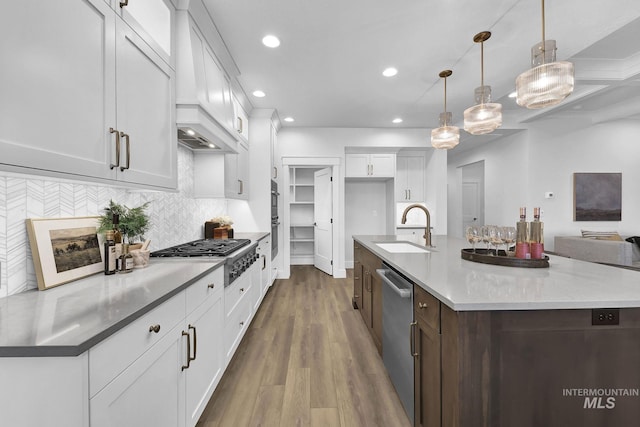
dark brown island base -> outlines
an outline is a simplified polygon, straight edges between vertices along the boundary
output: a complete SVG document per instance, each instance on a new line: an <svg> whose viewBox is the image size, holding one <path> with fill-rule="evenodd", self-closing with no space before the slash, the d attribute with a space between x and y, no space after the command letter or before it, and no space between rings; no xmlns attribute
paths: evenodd
<svg viewBox="0 0 640 427"><path fill-rule="evenodd" d="M381 354L386 350L382 345L382 280L375 272L385 264L414 283L413 302L413 321L410 342L406 342L406 351L414 354L414 426L471 427L604 427L640 425L640 272L551 256L549 269L514 268L474 263L460 258L460 250L466 246L465 241L436 235L434 248L426 248L430 252L410 253L387 251L377 244L405 240L407 236L354 236L354 303L359 309Z"/></svg>

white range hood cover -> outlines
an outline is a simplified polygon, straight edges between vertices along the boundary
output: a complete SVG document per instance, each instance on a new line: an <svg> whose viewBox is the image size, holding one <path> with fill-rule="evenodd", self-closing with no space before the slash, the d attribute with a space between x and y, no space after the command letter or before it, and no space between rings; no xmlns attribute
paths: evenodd
<svg viewBox="0 0 640 427"><path fill-rule="evenodd" d="M209 15L203 14L204 8L200 0L195 0L185 5L188 9L176 10L176 117L177 127L183 131L182 136L189 128L198 134L198 139L207 140L199 146L195 146L189 141L178 139L192 149L210 149L209 144L214 145L216 149L236 153L239 137L236 131L232 128L233 115L233 107L230 103L227 117L221 118L219 104L217 117L212 114L214 109L208 99L208 91L203 58L203 44L209 49L210 40L219 37L212 22L202 22L198 26L198 21L203 21ZM229 103L231 97L229 91Z"/></svg>

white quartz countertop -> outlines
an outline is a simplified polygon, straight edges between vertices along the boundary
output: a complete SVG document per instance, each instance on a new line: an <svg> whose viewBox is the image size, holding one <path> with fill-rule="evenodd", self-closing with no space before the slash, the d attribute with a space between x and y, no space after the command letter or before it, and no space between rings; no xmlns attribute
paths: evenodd
<svg viewBox="0 0 640 427"><path fill-rule="evenodd" d="M0 300L0 357L34 356L75 356L80 354L178 293L199 279L217 268L222 268L224 260L216 259L175 259L164 259L152 258L148 267L135 270L131 273L109 275L99 274L43 291L33 290L14 295Z"/></svg>
<svg viewBox="0 0 640 427"><path fill-rule="evenodd" d="M398 271L433 295L450 308L458 311L575 309L640 307L640 272L636 271L550 255L549 268L525 268L498 266L478 263L461 259L460 250L471 246L466 241L446 236L433 236L434 248L428 248L431 253L392 253L377 247L376 242L402 241L413 241L410 235L357 235L352 238L375 254ZM415 243L424 244L424 239L416 238Z"/></svg>

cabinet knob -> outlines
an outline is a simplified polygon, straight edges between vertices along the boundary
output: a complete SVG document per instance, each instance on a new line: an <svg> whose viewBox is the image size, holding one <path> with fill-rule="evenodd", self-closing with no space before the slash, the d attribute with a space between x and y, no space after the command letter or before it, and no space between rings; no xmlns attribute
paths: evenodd
<svg viewBox="0 0 640 427"><path fill-rule="evenodd" d="M159 333L158 332L160 331L161 327L159 324L154 324L156 325L151 325L149 328L149 332Z"/></svg>
<svg viewBox="0 0 640 427"><path fill-rule="evenodd" d="M242 326L244 325L244 321L242 321L239 323L241 327Z"/></svg>
<svg viewBox="0 0 640 427"><path fill-rule="evenodd" d="M207 287L211 289L214 289L215 288L215 284L213 283L209 283Z"/></svg>
<svg viewBox="0 0 640 427"><path fill-rule="evenodd" d="M240 288L240 292L244 292L245 289L244 288Z"/></svg>
<svg viewBox="0 0 640 427"><path fill-rule="evenodd" d="M418 307L421 309L426 309L427 307L427 303L418 302Z"/></svg>

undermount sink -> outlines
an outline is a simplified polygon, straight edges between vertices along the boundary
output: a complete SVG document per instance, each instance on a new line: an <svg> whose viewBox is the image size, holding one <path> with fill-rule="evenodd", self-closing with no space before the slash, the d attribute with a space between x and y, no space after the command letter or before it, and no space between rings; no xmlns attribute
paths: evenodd
<svg viewBox="0 0 640 427"><path fill-rule="evenodd" d="M393 253L430 253L431 251L421 246L409 242L399 241L394 242L387 242L375 243L378 247L388 252Z"/></svg>

